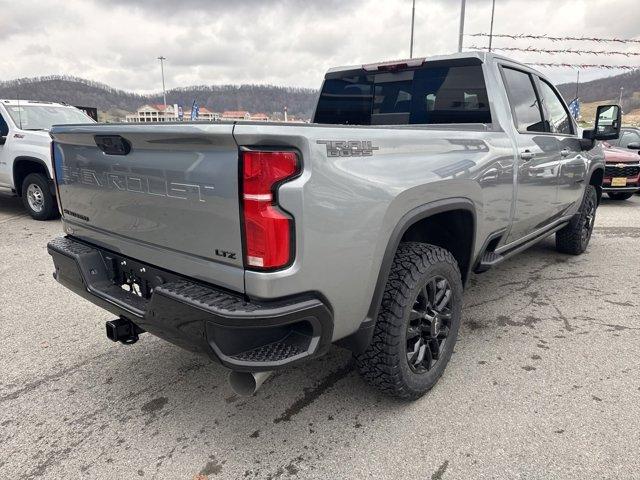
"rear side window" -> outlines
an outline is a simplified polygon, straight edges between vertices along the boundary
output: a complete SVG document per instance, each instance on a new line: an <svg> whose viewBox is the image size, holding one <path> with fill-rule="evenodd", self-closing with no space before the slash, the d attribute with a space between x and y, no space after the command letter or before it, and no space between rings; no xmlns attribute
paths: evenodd
<svg viewBox="0 0 640 480"><path fill-rule="evenodd" d="M527 73L517 70L511 68L503 67L503 73L508 95L517 129L519 132L544 132L545 128L540 107L531 76Z"/></svg>
<svg viewBox="0 0 640 480"><path fill-rule="evenodd" d="M539 83L540 87L540 94L542 101L546 108L550 132L561 134L573 134L573 129L572 124L567 110L555 91L553 89L545 80L540 79Z"/></svg>
<svg viewBox="0 0 640 480"><path fill-rule="evenodd" d="M396 72L379 72L326 80L319 100L315 119L315 123L373 125L480 123L492 123L488 98L481 65L462 66L423 67L419 69Z"/></svg>

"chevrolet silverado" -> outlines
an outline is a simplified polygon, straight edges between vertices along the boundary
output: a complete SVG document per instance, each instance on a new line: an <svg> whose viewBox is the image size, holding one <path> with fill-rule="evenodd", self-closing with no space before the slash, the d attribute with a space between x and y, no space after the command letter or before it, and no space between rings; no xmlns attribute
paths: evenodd
<svg viewBox="0 0 640 480"><path fill-rule="evenodd" d="M239 122L213 123L63 125L52 128L56 182L65 235L48 243L58 282L117 317L105 325L109 339L132 345L144 331L211 358L231 369L231 386L239 393L252 394L272 370L322 354L333 342L352 350L363 379L388 394L407 399L419 398L437 382L451 357L461 321L463 288L472 272L483 272L553 233L559 253L577 255L587 250L601 193L605 159L599 140L616 139L620 128L620 108L615 105L599 106L594 129L580 135L563 99L547 77L527 66L494 54L467 52L454 55L334 68L326 74L312 124Z"/></svg>

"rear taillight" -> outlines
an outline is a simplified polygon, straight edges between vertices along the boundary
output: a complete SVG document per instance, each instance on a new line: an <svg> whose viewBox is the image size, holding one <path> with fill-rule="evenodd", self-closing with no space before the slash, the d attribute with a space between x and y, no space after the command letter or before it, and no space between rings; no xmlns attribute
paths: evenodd
<svg viewBox="0 0 640 480"><path fill-rule="evenodd" d="M51 145L50 150L51 156L52 174L56 191L56 199L58 208L60 215L64 215L62 206L59 185L59 181L57 173L59 168L59 163L61 163L61 159L60 154L58 151L59 148L55 142L51 140Z"/></svg>
<svg viewBox="0 0 640 480"><path fill-rule="evenodd" d="M245 244L245 266L261 270L271 270L283 267L292 262L294 241L294 220L277 206L276 188L284 181L298 174L301 169L297 154L292 151L242 151L242 192Z"/></svg>

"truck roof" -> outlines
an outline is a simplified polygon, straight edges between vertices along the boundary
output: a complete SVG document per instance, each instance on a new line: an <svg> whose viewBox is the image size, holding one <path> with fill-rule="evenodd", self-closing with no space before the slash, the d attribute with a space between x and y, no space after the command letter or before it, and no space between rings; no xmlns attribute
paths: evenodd
<svg viewBox="0 0 640 480"><path fill-rule="evenodd" d="M511 63L517 64L528 70L535 72L539 75L545 76L529 66L505 56L493 53L481 51L466 51L457 53L445 55L438 55L427 57L417 57L410 59L401 59L388 61L376 62L358 65L352 65L333 67L328 70L326 74L333 74L339 72L366 69L370 69L374 70L376 66L383 65L389 65L407 63L410 67L413 63L417 66L425 62L441 61L446 60L455 60L472 58L480 60L482 62L491 62L497 60L507 61Z"/></svg>
<svg viewBox="0 0 640 480"><path fill-rule="evenodd" d="M70 105L63 103L45 101L31 100L4 99L0 99L0 103L4 105L14 106L25 105L31 105L54 106L58 106L69 107Z"/></svg>

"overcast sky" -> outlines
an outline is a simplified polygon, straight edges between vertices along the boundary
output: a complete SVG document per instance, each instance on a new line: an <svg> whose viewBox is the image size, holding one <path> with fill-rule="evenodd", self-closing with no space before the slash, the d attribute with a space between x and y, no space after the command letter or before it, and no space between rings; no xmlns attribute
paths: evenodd
<svg viewBox="0 0 640 480"><path fill-rule="evenodd" d="M167 88L200 84L259 83L317 88L325 71L331 66L363 63L408 57L411 8L411 0L87 0L0 0L0 80L55 74L77 76L105 83L113 87L141 92L159 91L161 86L158 55L167 57L165 69ZM522 33L631 38L640 38L640 0L496 0L494 33ZM457 50L460 0L416 0L415 56L452 53ZM508 53L515 59L530 62L556 62L640 65L640 57L607 57ZM561 43L495 39L494 46L540 46L550 48L580 48L640 51L640 45ZM491 0L467 0L466 33L489 32ZM567 69L544 70L557 82L575 80L575 72ZM585 71L580 76L585 79L605 75L605 71ZM465 45L486 45L486 40L466 37Z"/></svg>

